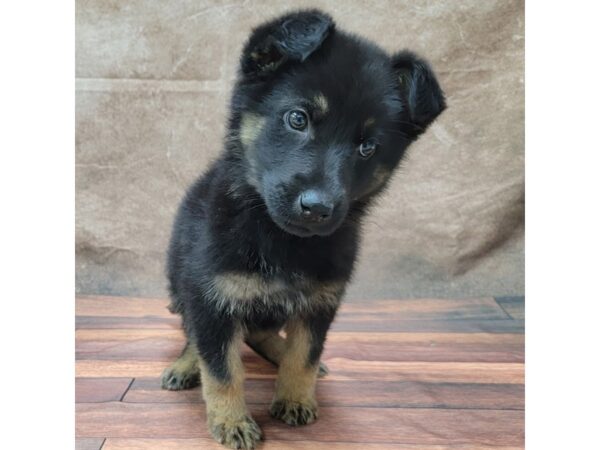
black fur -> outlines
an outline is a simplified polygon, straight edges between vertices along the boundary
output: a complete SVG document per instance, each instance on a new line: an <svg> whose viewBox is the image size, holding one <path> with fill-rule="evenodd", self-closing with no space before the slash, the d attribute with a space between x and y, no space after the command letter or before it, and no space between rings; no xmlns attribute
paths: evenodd
<svg viewBox="0 0 600 450"><path fill-rule="evenodd" d="M391 57L372 43L336 29L331 18L322 12L312 10L292 13L269 22L254 31L244 49L232 99L227 138L223 152L212 166L187 192L175 220L168 257L168 274L173 311L182 314L187 337L194 343L214 376L226 381L229 376L225 362L228 343L237 329L280 328L290 319L301 320L308 324L312 338L309 364L316 364L321 354L326 334L338 305L334 302L302 303L293 293L302 291L303 298L310 298L310 289L332 283L346 284L350 279L358 249L361 220L375 196L384 189L389 174L398 166L407 148L445 108L444 96L430 67L416 55L404 51ZM243 308L230 307L231 300L220 302L211 284L217 275L231 273L261 277L264 281L286 286L291 294L287 299L246 300ZM309 189L315 189L332 203L332 215L324 222L304 220L298 205L298 197ZM301 132L290 128L284 119L290 110L304 110L309 118L309 128ZM376 154L365 160L357 150L367 139L377 139ZM326 108L314 106L319 95L325 98Z"/></svg>

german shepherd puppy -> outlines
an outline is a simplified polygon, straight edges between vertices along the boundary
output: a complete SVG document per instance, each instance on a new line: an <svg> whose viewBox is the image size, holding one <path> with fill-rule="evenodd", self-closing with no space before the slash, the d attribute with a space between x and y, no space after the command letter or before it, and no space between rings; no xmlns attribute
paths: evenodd
<svg viewBox="0 0 600 450"><path fill-rule="evenodd" d="M187 343L179 359L163 373L162 386L171 390L188 389L201 382L210 431L216 440L232 448L252 449L261 438L261 431L246 407L243 388L244 374L239 348L243 341L279 368L270 414L290 425L306 425L317 419L315 388L325 338L351 276L358 249L361 221L373 199L381 192L409 146L445 108L444 96L428 63L406 50L390 56L371 42L336 29L332 17L318 10L303 10L281 16L255 29L244 47L233 95L224 151L207 172L189 189L177 213L168 255L168 272L172 312L182 314Z"/></svg>

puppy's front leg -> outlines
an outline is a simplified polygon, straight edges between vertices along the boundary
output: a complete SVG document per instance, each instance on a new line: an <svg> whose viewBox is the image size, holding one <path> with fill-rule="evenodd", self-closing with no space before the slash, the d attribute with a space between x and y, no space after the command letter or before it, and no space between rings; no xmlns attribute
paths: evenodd
<svg viewBox="0 0 600 450"><path fill-rule="evenodd" d="M227 342L218 342L213 339L197 339L200 354L201 380L203 397L205 401L209 428L214 438L222 444L235 449L253 449L257 441L261 439L261 430L248 412L245 401L243 385L244 379L244 372L240 354L240 345L243 337L240 332L235 332Z"/></svg>
<svg viewBox="0 0 600 450"><path fill-rule="evenodd" d="M280 361L275 395L270 410L272 416L280 419L291 426L308 424L316 420L318 415L318 407L315 395L316 381L319 368L319 359L321 355L326 334L335 312L322 316L290 320L286 326L286 347Z"/></svg>

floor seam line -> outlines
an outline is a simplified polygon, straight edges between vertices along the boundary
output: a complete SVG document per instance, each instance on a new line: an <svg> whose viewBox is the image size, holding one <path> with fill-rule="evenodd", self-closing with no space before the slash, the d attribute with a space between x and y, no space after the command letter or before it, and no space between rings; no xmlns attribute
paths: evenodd
<svg viewBox="0 0 600 450"><path fill-rule="evenodd" d="M119 402L123 402L123 400L126 395L130 389L135 380L135 377L133 377L119 400Z"/></svg>

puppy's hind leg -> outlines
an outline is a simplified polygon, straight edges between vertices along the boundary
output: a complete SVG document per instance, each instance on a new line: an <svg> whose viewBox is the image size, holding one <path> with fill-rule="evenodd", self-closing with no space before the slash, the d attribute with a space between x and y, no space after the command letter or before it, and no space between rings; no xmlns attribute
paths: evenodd
<svg viewBox="0 0 600 450"><path fill-rule="evenodd" d="M286 339L279 335L278 330L274 329L260 329L250 331L245 340L248 346L265 359L278 367L286 350ZM325 377L329 372L328 368L323 362L319 362L319 367L317 376L320 378Z"/></svg>
<svg viewBox="0 0 600 450"><path fill-rule="evenodd" d="M199 355L195 344L188 342L177 360L163 372L161 382L162 389L173 390L181 390L194 388L200 384L200 378Z"/></svg>

